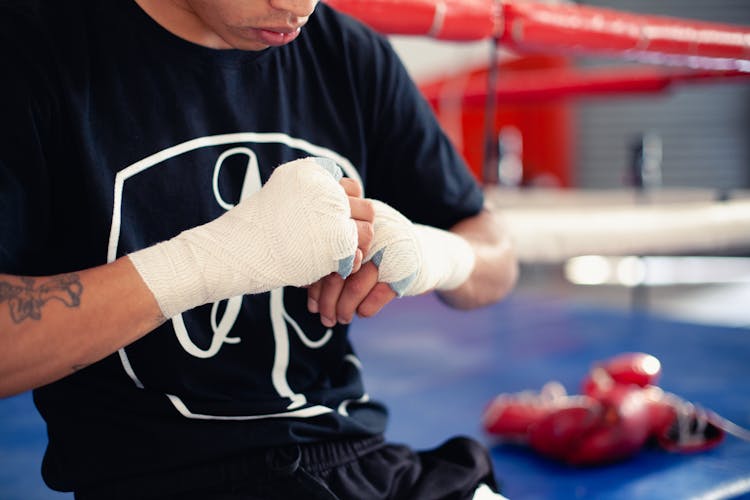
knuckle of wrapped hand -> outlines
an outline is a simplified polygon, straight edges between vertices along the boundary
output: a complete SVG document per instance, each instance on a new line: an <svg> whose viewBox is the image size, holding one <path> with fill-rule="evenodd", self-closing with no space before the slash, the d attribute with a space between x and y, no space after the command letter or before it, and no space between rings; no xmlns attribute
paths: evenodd
<svg viewBox="0 0 750 500"><path fill-rule="evenodd" d="M374 205L371 200L363 200L362 208L363 216L367 220L374 221L376 214L376 210Z"/></svg>
<svg viewBox="0 0 750 500"><path fill-rule="evenodd" d="M362 223L359 225L360 229L360 234L364 242L368 244L372 242L375 236L374 225L370 223Z"/></svg>

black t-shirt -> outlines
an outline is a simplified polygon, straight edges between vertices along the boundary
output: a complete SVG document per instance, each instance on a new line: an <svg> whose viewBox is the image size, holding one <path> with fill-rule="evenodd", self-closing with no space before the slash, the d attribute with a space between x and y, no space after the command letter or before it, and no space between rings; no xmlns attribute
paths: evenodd
<svg viewBox="0 0 750 500"><path fill-rule="evenodd" d="M384 38L320 3L298 39L289 45L257 52L208 49L177 38L159 26L131 0L0 0L0 53L4 67L0 91L0 272L35 275L69 272L100 265L213 219L259 188L278 164L305 156L327 156L339 162L347 175L362 180L366 196L386 201L415 222L446 228L481 209L482 194ZM206 305L181 314L133 344L91 366L35 392L35 401L48 426L50 440L42 472L52 488L68 490L85 485L239 454L253 447L378 434L386 427L386 408L370 399L360 379L361 366L341 325L329 330L306 311L306 290L286 288Z"/></svg>

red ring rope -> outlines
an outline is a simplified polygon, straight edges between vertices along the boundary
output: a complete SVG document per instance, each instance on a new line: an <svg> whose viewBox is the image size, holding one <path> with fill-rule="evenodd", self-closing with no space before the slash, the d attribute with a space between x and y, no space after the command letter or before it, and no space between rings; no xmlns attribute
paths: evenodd
<svg viewBox="0 0 750 500"><path fill-rule="evenodd" d="M325 0L332 6L359 19L382 33L430 36L438 39L464 41L498 37L505 47L521 52L545 53L602 54L646 62L709 69L750 71L750 28L669 17L634 14L608 9L570 4L548 4L530 0Z"/></svg>

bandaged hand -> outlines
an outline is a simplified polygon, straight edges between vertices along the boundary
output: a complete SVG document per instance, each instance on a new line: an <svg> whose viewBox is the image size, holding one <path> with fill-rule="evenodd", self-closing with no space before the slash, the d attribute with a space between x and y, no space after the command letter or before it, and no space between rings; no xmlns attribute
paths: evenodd
<svg viewBox="0 0 750 500"><path fill-rule="evenodd" d="M213 221L183 232L169 240L130 254L130 259L155 297L165 318L169 318L199 305L239 295L264 292L282 286L305 286L333 272L345 277L351 273L358 243L357 227L351 216L347 195L338 182L343 174L333 161L322 158L305 158L280 165L261 189Z"/></svg>
<svg viewBox="0 0 750 500"><path fill-rule="evenodd" d="M413 223L399 212L385 203L371 199L375 209L374 230L374 238L364 260L373 262L378 267L378 280L388 284L398 296L407 296L416 295L433 290L451 290L457 288L468 279L475 265L475 255L471 246L464 238L451 232Z"/></svg>

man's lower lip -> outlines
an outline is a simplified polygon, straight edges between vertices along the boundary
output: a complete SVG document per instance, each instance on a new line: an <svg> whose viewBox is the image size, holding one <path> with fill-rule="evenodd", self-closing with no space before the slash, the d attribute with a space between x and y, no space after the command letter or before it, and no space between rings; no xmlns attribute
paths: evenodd
<svg viewBox="0 0 750 500"><path fill-rule="evenodd" d="M290 33L283 33L269 30L259 29L258 31L259 35L263 42L270 46L278 46L286 44L290 42L296 38L300 34L300 29Z"/></svg>

